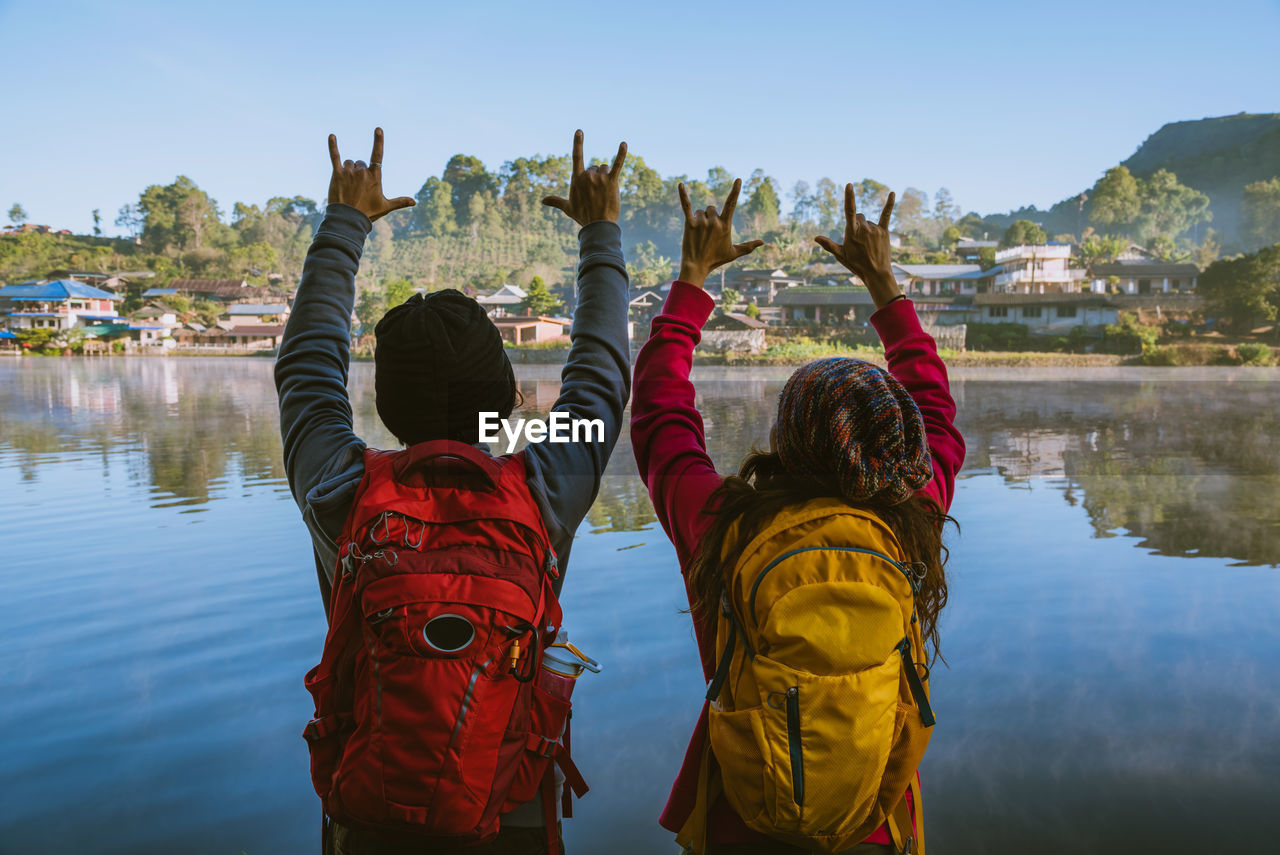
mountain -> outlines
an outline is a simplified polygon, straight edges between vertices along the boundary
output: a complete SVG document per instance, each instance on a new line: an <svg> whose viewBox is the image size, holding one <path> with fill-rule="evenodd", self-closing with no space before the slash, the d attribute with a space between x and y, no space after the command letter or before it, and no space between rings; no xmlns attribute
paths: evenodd
<svg viewBox="0 0 1280 855"><path fill-rule="evenodd" d="M1163 168L1173 172L1181 183L1204 193L1209 197L1213 219L1209 225L1221 234L1221 240L1228 245L1236 243L1239 236L1241 197L1245 185L1280 175L1280 113L1260 114L1241 114L1166 124L1145 140L1135 153L1121 163L1137 176L1146 177ZM1082 219L1078 203L1074 197L1055 204L1046 212L1031 206L1005 214L985 217L994 227L1005 228L1015 220L1023 218L1039 222L1050 234L1079 232Z"/></svg>

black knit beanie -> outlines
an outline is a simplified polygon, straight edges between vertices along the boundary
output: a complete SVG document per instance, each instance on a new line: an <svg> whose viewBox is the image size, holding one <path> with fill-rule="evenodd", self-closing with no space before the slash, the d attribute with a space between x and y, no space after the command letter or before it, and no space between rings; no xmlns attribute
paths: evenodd
<svg viewBox="0 0 1280 855"><path fill-rule="evenodd" d="M515 407L516 387L513 369L504 349L500 333L478 302L451 288L426 295L416 294L403 304L389 310L375 327L375 392L377 412L388 429L406 446L433 439L454 439L472 443L478 442L478 412L497 412L500 418L507 418Z"/></svg>

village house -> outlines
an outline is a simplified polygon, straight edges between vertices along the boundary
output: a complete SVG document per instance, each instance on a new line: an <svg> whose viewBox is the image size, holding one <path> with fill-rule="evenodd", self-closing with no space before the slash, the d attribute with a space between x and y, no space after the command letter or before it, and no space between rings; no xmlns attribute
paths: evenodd
<svg viewBox="0 0 1280 855"><path fill-rule="evenodd" d="M1095 293L1116 293L1144 296L1154 294L1189 293L1195 290L1200 270L1194 263L1165 263L1152 258L1143 258L1094 264L1089 269L1090 288Z"/></svg>
<svg viewBox="0 0 1280 855"><path fill-rule="evenodd" d="M171 335L180 348L256 351L277 349L284 330L284 324L247 324L228 329L217 327L202 328L197 324L189 324L173 329Z"/></svg>
<svg viewBox="0 0 1280 855"><path fill-rule="evenodd" d="M746 300L769 305L774 302L778 294L792 288L806 284L804 278L788 274L782 269L730 269L724 272L723 287L737 290ZM713 276L713 282L707 284L720 284Z"/></svg>
<svg viewBox="0 0 1280 855"><path fill-rule="evenodd" d="M515 345L532 344L563 338L567 341L568 329L572 322L567 319L538 316L512 316L504 315L494 319L494 323L505 342Z"/></svg>
<svg viewBox="0 0 1280 855"><path fill-rule="evenodd" d="M705 324L698 348L705 351L717 353L737 352L760 353L766 349L765 331L767 323L740 313L720 313L713 317Z"/></svg>
<svg viewBox="0 0 1280 855"><path fill-rule="evenodd" d="M1032 333L1064 333L1073 327L1096 328L1118 322L1118 306L1105 296L1088 293L989 293L975 295L972 299L975 323L1018 323L1026 325Z"/></svg>
<svg viewBox="0 0 1280 855"><path fill-rule="evenodd" d="M976 263L979 259L983 250L989 250L994 253L998 247L998 241L992 240L977 240L969 238L960 238L956 243L953 249L955 255L967 263Z"/></svg>
<svg viewBox="0 0 1280 855"><path fill-rule="evenodd" d="M505 284L491 294L477 296L475 301L485 308L491 318L498 318L518 314L519 307L527 297L527 292L518 286L509 284Z"/></svg>
<svg viewBox="0 0 1280 855"><path fill-rule="evenodd" d="M0 329L0 355L21 355L21 349L20 344L15 334L5 329Z"/></svg>
<svg viewBox="0 0 1280 855"><path fill-rule="evenodd" d="M232 328L247 325L273 325L285 323L290 312L288 305L281 303L264 304L254 303L235 303L228 305L224 313L218 319Z"/></svg>
<svg viewBox="0 0 1280 855"><path fill-rule="evenodd" d="M270 297L269 290L264 287L250 285L244 279L213 279L186 278L172 280L168 287L177 294L194 299L205 299L225 303L250 302L262 302Z"/></svg>
<svg viewBox="0 0 1280 855"><path fill-rule="evenodd" d="M0 288L0 317L8 330L31 329L46 329L63 330L110 321L125 321L117 316L116 307L124 298L75 280L66 279L47 282L30 282Z"/></svg>
<svg viewBox="0 0 1280 855"><path fill-rule="evenodd" d="M809 285L792 287L776 296L775 305L782 308L780 322L784 324L798 323L837 324L851 323L859 325L863 324L875 310L874 300L864 288L852 286Z"/></svg>
<svg viewBox="0 0 1280 855"><path fill-rule="evenodd" d="M1042 294L1047 293L1078 293L1087 280L1087 271L1070 267L1072 248L1067 244L1050 243L1039 245L1021 245L997 250L995 257L997 268L987 272L994 274L989 291L996 293Z"/></svg>
<svg viewBox="0 0 1280 855"><path fill-rule="evenodd" d="M650 288L639 291L629 302L628 313L628 335L631 340L638 337L647 338L651 321L661 310L665 300L665 296L659 289Z"/></svg>
<svg viewBox="0 0 1280 855"><path fill-rule="evenodd" d="M903 292L909 296L920 295L937 295L956 292L957 288L955 283L970 275L982 273L978 264L903 264L893 263L892 268L895 278Z"/></svg>

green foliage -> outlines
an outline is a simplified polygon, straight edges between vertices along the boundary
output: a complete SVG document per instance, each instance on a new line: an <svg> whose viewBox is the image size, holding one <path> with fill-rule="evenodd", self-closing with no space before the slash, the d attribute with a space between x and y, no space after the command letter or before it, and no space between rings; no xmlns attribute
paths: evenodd
<svg viewBox="0 0 1280 855"><path fill-rule="evenodd" d="M631 260L626 263L630 284L637 288L650 288L656 286L670 278L674 264L671 258L659 254L656 243L647 240L638 243L628 255Z"/></svg>
<svg viewBox="0 0 1280 855"><path fill-rule="evenodd" d="M1241 209L1241 231L1245 244L1251 248L1258 248L1280 242L1280 177L1275 177L1265 181L1254 182L1244 187Z"/></svg>
<svg viewBox="0 0 1280 855"><path fill-rule="evenodd" d="M1273 364L1273 351L1268 345L1261 343L1245 343L1237 346L1236 351L1238 356L1243 364L1248 365L1263 366Z"/></svg>
<svg viewBox="0 0 1280 855"><path fill-rule="evenodd" d="M1182 364L1181 352L1176 349L1168 347L1153 347L1142 352L1141 357L1142 364L1148 366L1176 366Z"/></svg>
<svg viewBox="0 0 1280 855"><path fill-rule="evenodd" d="M969 323L966 328L966 349L986 351L1019 351L1028 349L1029 329L1027 325L1018 323Z"/></svg>
<svg viewBox="0 0 1280 855"><path fill-rule="evenodd" d="M1205 270L1198 280L1198 291L1206 300L1208 314L1222 317L1238 330L1247 330L1257 320L1275 321L1280 314L1280 243L1252 254L1216 261Z"/></svg>
<svg viewBox="0 0 1280 855"><path fill-rule="evenodd" d="M1079 244L1079 255L1086 266L1102 263L1112 262L1125 248L1128 242L1119 236L1106 236L1095 234L1090 234Z"/></svg>
<svg viewBox="0 0 1280 855"><path fill-rule="evenodd" d="M204 247L221 247L228 243L228 227L221 222L219 210L215 202L187 176L180 176L170 185L151 185L142 192L138 203L145 220L142 232L143 243L153 252L198 250Z"/></svg>
<svg viewBox="0 0 1280 855"><path fill-rule="evenodd" d="M1118 324L1106 325L1102 342L1098 349L1104 352L1118 354L1131 354L1144 353L1154 348L1159 332L1159 327L1143 325L1138 322L1136 313L1123 312L1119 314Z"/></svg>
<svg viewBox="0 0 1280 855"><path fill-rule="evenodd" d="M1139 183L1126 166L1118 166L1108 169L1089 192L1091 207L1089 218L1091 223L1104 226L1126 227L1136 219L1141 209Z"/></svg>
<svg viewBox="0 0 1280 855"><path fill-rule="evenodd" d="M15 225L20 225L26 222L28 215L23 206L19 203L15 202L8 211L8 217L11 223Z"/></svg>
<svg viewBox="0 0 1280 855"><path fill-rule="evenodd" d="M978 261L980 268L984 271L989 270L996 265L995 256L995 249L991 247L984 247L979 250Z"/></svg>
<svg viewBox="0 0 1280 855"><path fill-rule="evenodd" d="M773 177L765 176L762 170L756 170L744 187L748 200L742 210L747 232L754 236L764 235L777 230L779 225L780 203Z"/></svg>
<svg viewBox="0 0 1280 855"><path fill-rule="evenodd" d="M738 290L731 288L724 288L721 294L720 305L723 312L732 312L734 308L742 299L742 294Z"/></svg>
<svg viewBox="0 0 1280 855"><path fill-rule="evenodd" d="M1021 219L1014 222L1006 231L1001 242L1002 246L1007 247L1025 245L1036 245L1043 244L1048 240L1046 231L1035 223L1025 219Z"/></svg>
<svg viewBox="0 0 1280 855"><path fill-rule="evenodd" d="M520 305L523 312L531 316L549 316L563 306L562 301L550 292L542 276L534 276L526 290L526 296Z"/></svg>
<svg viewBox="0 0 1280 855"><path fill-rule="evenodd" d="M760 308L754 303L750 303L745 307L744 314L748 317L754 319L758 319L760 315Z"/></svg>

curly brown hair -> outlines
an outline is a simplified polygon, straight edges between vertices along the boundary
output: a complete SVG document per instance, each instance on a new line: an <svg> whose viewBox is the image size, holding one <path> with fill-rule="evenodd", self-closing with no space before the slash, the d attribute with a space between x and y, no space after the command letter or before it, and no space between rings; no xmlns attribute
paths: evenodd
<svg viewBox="0 0 1280 855"><path fill-rule="evenodd" d="M785 470L777 453L756 450L746 457L737 475L728 476L713 494L702 512L716 517L711 527L700 542L687 574L692 613L696 616L714 615L723 590L725 567L732 567L752 538L781 511L810 500L827 497L842 498L851 506L873 512L891 529L909 561L924 563L927 572L914 602L925 642L933 658L940 658L937 620L949 597L944 566L950 554L942 542L942 530L947 521L958 526L956 520L941 510L932 499L916 495L896 504L848 501L832 488L799 480ZM734 543L726 542L734 523L739 523Z"/></svg>

